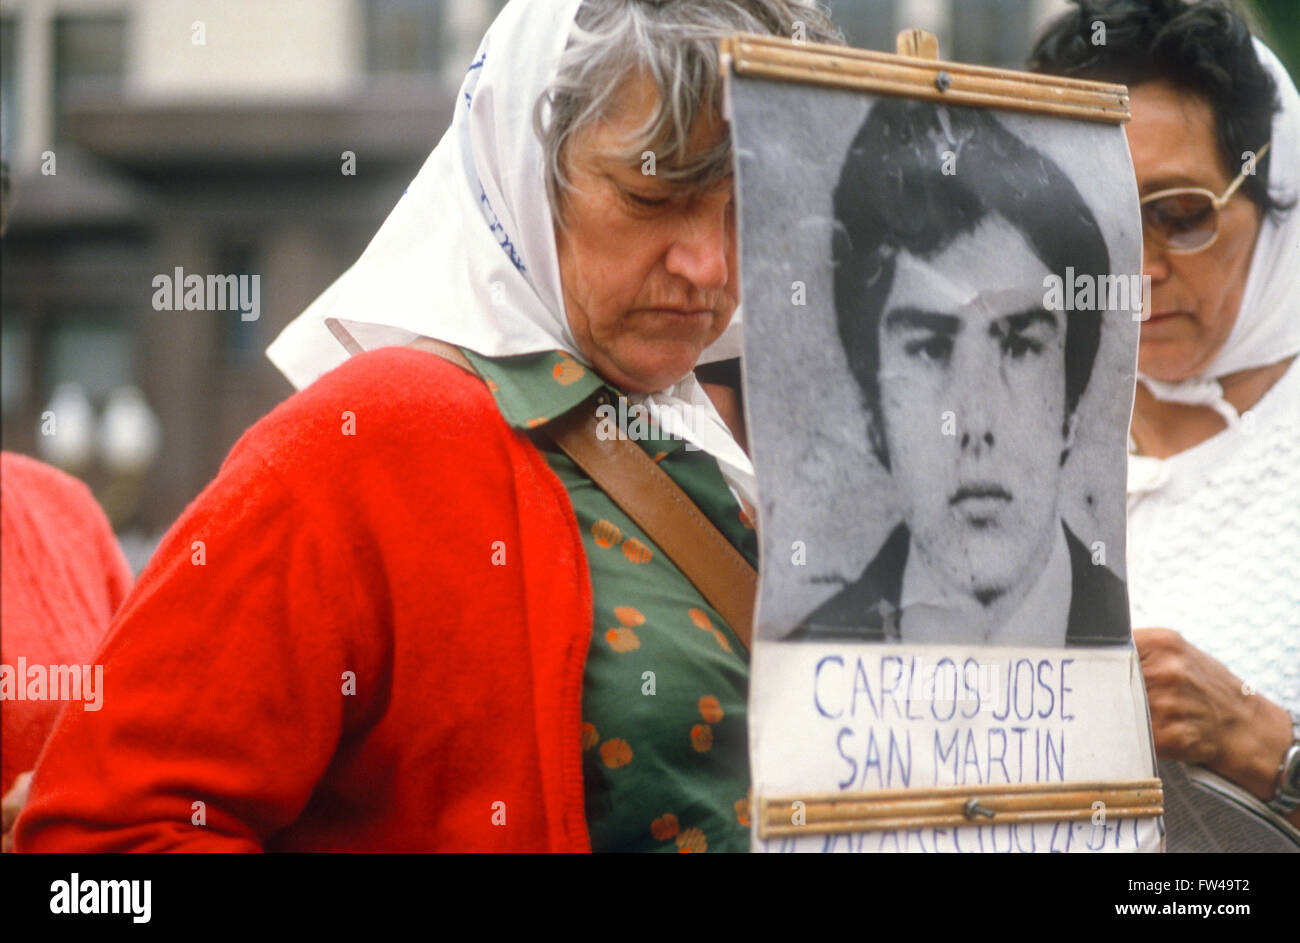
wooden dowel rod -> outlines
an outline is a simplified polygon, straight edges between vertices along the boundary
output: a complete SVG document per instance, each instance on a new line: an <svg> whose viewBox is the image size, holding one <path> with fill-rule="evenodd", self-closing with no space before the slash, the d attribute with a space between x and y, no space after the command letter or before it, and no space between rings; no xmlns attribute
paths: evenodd
<svg viewBox="0 0 1300 943"><path fill-rule="evenodd" d="M967 797L994 794L1021 794L1070 791L1099 791L1119 789L1162 789L1161 779L1156 778L1098 781L1074 781L1007 784L982 784L903 788L869 791L830 791L784 796L760 797L763 803L788 803L798 800L805 802L835 801L852 798L870 801L897 798L911 798L957 796Z"/></svg>
<svg viewBox="0 0 1300 943"><path fill-rule="evenodd" d="M939 47L937 38L934 34L924 30L914 28L899 32L896 38L896 51L898 55L903 56L935 60L939 60Z"/></svg>
<svg viewBox="0 0 1300 943"><path fill-rule="evenodd" d="M794 44L791 40L759 34L742 34L723 42L734 51L748 51L755 56L765 56L774 51L791 52L810 60L849 59L872 62L898 63L899 56L874 50L812 43ZM1124 93L1126 89L1125 85L957 62L936 61L932 69L941 69L955 76L961 74L1012 77L1025 83L1056 87L1065 87Z"/></svg>
<svg viewBox="0 0 1300 943"><path fill-rule="evenodd" d="M1067 812L1048 810L1037 810L1000 815L997 819L984 819L970 820L961 815L939 815L924 817L903 816L887 819L850 819L838 822L809 822L804 825L792 825L787 820L780 823L760 822L759 838L799 835L816 835L863 832L911 830L921 828L990 826L1023 823L1066 821L1070 822L1090 820L1093 814L1090 809ZM1107 808L1106 821L1116 821L1137 818L1154 818L1163 815L1162 805Z"/></svg>
<svg viewBox="0 0 1300 943"><path fill-rule="evenodd" d="M1010 797L982 798L980 804L996 815L1021 811L1038 810L1072 811L1081 810L1093 811L1093 803L1100 800L1107 808L1154 804L1162 801L1162 794L1148 790L1126 790L1110 793L1063 793ZM848 817L871 819L907 815L944 814L963 814L964 799L919 799L911 801L895 800L878 803L808 804L803 811L807 822ZM789 818L790 808L783 806L776 810L764 810L770 816L774 813L779 818Z"/></svg>
<svg viewBox="0 0 1300 943"><path fill-rule="evenodd" d="M916 62L887 61L878 62L837 59L812 60L795 50L775 49L760 57L748 55L742 50L733 57L738 69L790 68L808 76L833 75L901 80L923 86L933 86L934 78L938 71L946 71L951 81L949 93L960 90L997 91L1038 100L1046 99L1088 103L1103 101L1122 102L1127 96L1125 86L1103 86L1099 88L1080 88L1050 84L1024 82L1021 73L991 73L972 75L956 70L941 69Z"/></svg>
<svg viewBox="0 0 1300 943"><path fill-rule="evenodd" d="M736 36L721 43L728 60L737 74L797 82L976 107L988 107L1121 124L1130 117L1126 86L948 62L927 58L931 50L922 31L907 31L899 35L903 50L916 55L896 55L848 48L795 42L775 37Z"/></svg>
<svg viewBox="0 0 1300 943"><path fill-rule="evenodd" d="M973 797L977 797L984 805L1031 800L1041 800L1058 804L1081 803L1090 805L1093 801L1100 800L1104 801L1126 795L1160 795L1161 787L1122 787L1097 789L1084 787L1069 790L1017 791L1005 790L980 793L955 792L937 795L921 790L913 790L910 795L882 798L868 793L844 794L838 799L819 798L812 800L802 800L806 809L840 807L853 804L874 805L902 802L939 802L960 804ZM773 800L765 799L765 804L773 804Z"/></svg>
<svg viewBox="0 0 1300 943"><path fill-rule="evenodd" d="M881 94L887 94L972 107L988 107L1121 124L1130 116L1126 106L1108 102L1088 104L1034 98L1026 96L1014 97L951 88L945 92L940 92L927 83L916 83L863 76L840 75L830 72L820 72L814 75L804 70L768 64L758 67L737 68L738 73L763 78L786 80Z"/></svg>

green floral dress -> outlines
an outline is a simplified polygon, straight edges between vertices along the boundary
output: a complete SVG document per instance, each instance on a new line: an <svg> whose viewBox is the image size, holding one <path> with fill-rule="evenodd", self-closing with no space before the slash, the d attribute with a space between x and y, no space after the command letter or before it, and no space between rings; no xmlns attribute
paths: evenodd
<svg viewBox="0 0 1300 943"><path fill-rule="evenodd" d="M748 851L749 814L746 721L748 654L734 632L660 549L564 454L542 437L535 437L548 463L569 492L590 568L594 608L593 636L584 674L582 739L587 820L593 851ZM542 426L599 391L616 409L621 392L561 351L490 360L464 351L492 392L507 423L526 431ZM757 542L753 527L725 482L714 459L679 439L649 438L638 442L752 564L757 566Z"/></svg>

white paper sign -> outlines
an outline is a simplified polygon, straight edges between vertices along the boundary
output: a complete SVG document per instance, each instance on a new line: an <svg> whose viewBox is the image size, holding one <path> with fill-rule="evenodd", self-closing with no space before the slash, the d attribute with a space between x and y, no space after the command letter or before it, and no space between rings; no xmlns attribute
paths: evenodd
<svg viewBox="0 0 1300 943"><path fill-rule="evenodd" d="M1142 681L1128 650L995 649L970 647L798 644L777 644L756 661L751 684L763 697L762 710L751 716L751 739L764 747L754 753L757 795L796 795L817 789L846 791L1125 779L1150 766ZM1102 806L1087 821L938 828L771 839L757 846L766 851L1058 852L1151 850L1159 844L1155 821L1114 820Z"/></svg>
<svg viewBox="0 0 1300 943"><path fill-rule="evenodd" d="M761 578L751 676L750 743L755 799L898 789L1151 780L1156 774L1144 690L1131 637L1124 566L1126 449L1142 298L1140 221L1129 153L1120 126L954 106L762 79L732 77L727 94L737 155L745 334L744 395L760 497ZM1089 809L1087 821L1010 824L985 816L964 827L822 835L792 797L789 835L755 842L764 851L1136 851L1160 848L1162 824Z"/></svg>

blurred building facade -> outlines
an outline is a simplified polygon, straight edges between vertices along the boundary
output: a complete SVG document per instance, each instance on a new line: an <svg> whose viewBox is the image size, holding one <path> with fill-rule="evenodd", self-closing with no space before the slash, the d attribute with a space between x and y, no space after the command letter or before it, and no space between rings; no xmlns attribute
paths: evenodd
<svg viewBox="0 0 1300 943"><path fill-rule="evenodd" d="M5 0L0 7L4 157L10 165L13 191L3 251L3 447L40 456L43 416L58 388L75 382L101 416L113 390L136 385L160 422L161 450L141 480L125 482L101 460L70 468L92 486L119 532L157 536L212 477L237 436L291 391L262 353L275 334L356 258L445 128L460 75L501 0ZM155 311L153 278L179 267L186 273L260 275L260 316L246 321L238 311Z"/></svg>
<svg viewBox="0 0 1300 943"><path fill-rule="evenodd" d="M158 536L207 483L238 436L291 391L262 353L271 339L357 257L449 122L456 88L479 39L505 0L0 0L0 123L14 187L2 257L3 448L40 455L41 420L56 392L72 382L99 415L116 390L137 386L159 423L161 447L147 469L129 480L92 458L72 470L92 486L120 534ZM829 0L828 5L854 45L891 51L896 30L915 25L937 33L945 57L991 65L1018 66L1040 24L1065 6L1064 0ZM250 322L237 311L156 311L153 278L179 269L190 275L260 275L260 316Z"/></svg>

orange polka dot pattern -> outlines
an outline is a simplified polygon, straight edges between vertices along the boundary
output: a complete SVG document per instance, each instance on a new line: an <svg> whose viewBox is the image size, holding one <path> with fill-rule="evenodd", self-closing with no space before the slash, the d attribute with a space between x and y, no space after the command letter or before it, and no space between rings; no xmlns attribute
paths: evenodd
<svg viewBox="0 0 1300 943"><path fill-rule="evenodd" d="M627 765L632 761L633 753L629 744L624 739L614 738L601 744L600 751L602 762L611 769L616 769Z"/></svg>
<svg viewBox="0 0 1300 943"><path fill-rule="evenodd" d="M666 841L675 837L680 831L679 823L675 815L666 814L652 821L650 828L651 834L657 841Z"/></svg>
<svg viewBox="0 0 1300 943"><path fill-rule="evenodd" d="M678 852L689 853L702 853L708 851L708 843L704 832L698 828L688 828L675 838Z"/></svg>

